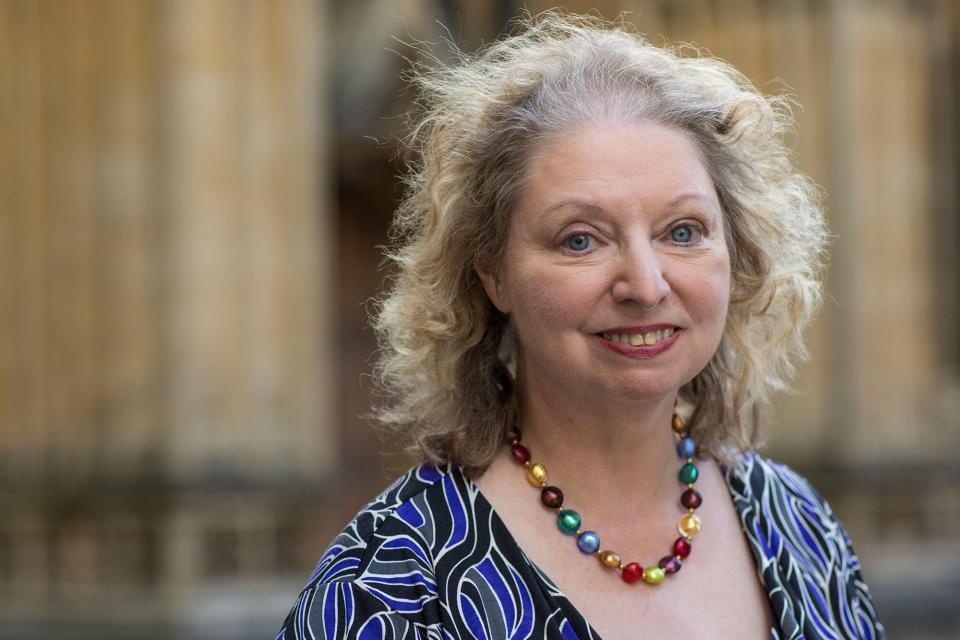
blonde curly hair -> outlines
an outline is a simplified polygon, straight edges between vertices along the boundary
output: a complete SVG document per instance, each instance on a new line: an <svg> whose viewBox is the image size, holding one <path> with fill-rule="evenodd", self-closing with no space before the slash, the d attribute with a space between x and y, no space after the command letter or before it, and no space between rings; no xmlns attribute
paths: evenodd
<svg viewBox="0 0 960 640"><path fill-rule="evenodd" d="M502 445L514 395L504 356L509 356L509 321L489 302L475 269L477 263L501 266L511 211L523 192L530 152L551 137L596 121L654 122L686 132L697 143L723 209L731 267L731 295L725 329L719 346L706 367L679 392L692 411L688 423L702 450L729 462L734 451L756 447L761 419L774 391L787 388L796 360L808 357L801 334L818 309L827 235L818 187L797 172L784 139L794 128L788 97L763 97L740 71L687 45L654 47L628 24L554 11L517 20L511 33L471 56L456 51L453 63L415 64L409 78L419 90L413 124L406 140L411 156L405 197L395 214L388 257L397 268L388 291L379 298L372 321L381 346L374 374L381 402L373 415L420 459L461 464L468 473L483 473Z"/></svg>

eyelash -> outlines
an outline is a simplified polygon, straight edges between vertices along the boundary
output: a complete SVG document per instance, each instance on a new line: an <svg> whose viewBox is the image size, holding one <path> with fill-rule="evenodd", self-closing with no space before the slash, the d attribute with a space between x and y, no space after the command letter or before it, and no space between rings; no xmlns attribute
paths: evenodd
<svg viewBox="0 0 960 640"><path fill-rule="evenodd" d="M682 247L695 245L703 238L704 234L703 226L698 222L690 220L685 220L675 225L668 230L666 234L669 242L674 245ZM593 244L597 242L596 237L591 233L584 231L575 231L565 236L561 242L562 248L573 253L575 255L585 255L589 253L594 249ZM568 244L571 239L578 236L584 236L592 240L591 246L587 249L580 251L570 248ZM683 228L690 228L692 236L690 242L679 242L672 239L672 235L676 230Z"/></svg>
<svg viewBox="0 0 960 640"><path fill-rule="evenodd" d="M671 243L677 246L690 246L699 242L704 237L704 230L701 224L691 220L685 220L675 225L668 230L667 235L668 238ZM676 229L687 228L691 229L693 237L689 242L679 242L672 239L672 235Z"/></svg>
<svg viewBox="0 0 960 640"><path fill-rule="evenodd" d="M585 255L592 252L595 248L594 245L597 241L596 237L591 233L584 231L575 231L564 236L561 245L562 249L570 252L575 255ZM567 246L571 239L578 236L583 236L590 239L592 241L590 247L584 250L579 251Z"/></svg>

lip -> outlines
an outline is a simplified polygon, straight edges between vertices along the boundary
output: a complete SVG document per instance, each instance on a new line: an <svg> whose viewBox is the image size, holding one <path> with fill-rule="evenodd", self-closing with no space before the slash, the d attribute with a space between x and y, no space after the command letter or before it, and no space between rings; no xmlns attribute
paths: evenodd
<svg viewBox="0 0 960 640"><path fill-rule="evenodd" d="M683 332L683 329L676 328L672 336L653 345L635 346L623 343L606 341L599 333L596 338L602 346L623 356L638 359L648 359L660 354L671 348ZM620 328L607 330L606 333L640 333L640 327L632 328ZM659 328L671 328L676 326L667 324L668 325L650 325L644 331L655 330Z"/></svg>

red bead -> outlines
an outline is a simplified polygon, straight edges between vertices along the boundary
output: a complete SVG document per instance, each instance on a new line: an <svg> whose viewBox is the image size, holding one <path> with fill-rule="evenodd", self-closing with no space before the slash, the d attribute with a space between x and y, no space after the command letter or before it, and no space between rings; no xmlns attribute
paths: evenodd
<svg viewBox="0 0 960 640"><path fill-rule="evenodd" d="M507 433L507 438L508 442L512 442L520 440L521 436L520 432L518 428L514 426L509 429Z"/></svg>
<svg viewBox="0 0 960 640"><path fill-rule="evenodd" d="M697 509L702 503L702 496L695 489L688 489L681 495L681 504L688 509Z"/></svg>
<svg viewBox="0 0 960 640"><path fill-rule="evenodd" d="M623 567L622 574L622 579L626 582L632 584L642 579L643 575L643 570L642 566L635 562L632 562Z"/></svg>
<svg viewBox="0 0 960 640"><path fill-rule="evenodd" d="M529 450L521 444L517 444L512 446L512 453L515 460L520 463L523 464L529 461L531 457Z"/></svg>
<svg viewBox="0 0 960 640"><path fill-rule="evenodd" d="M658 566L666 572L664 573L671 574L678 572L682 565L681 561L675 556L665 556L659 561Z"/></svg>
<svg viewBox="0 0 960 640"><path fill-rule="evenodd" d="M556 509L561 507L563 503L564 497L562 490L560 488L553 486L547 486L542 489L541 496L542 503L549 508Z"/></svg>
<svg viewBox="0 0 960 640"><path fill-rule="evenodd" d="M673 551L674 555L680 558L684 558L688 557L692 549L690 541L683 537L679 537L675 542L673 546Z"/></svg>

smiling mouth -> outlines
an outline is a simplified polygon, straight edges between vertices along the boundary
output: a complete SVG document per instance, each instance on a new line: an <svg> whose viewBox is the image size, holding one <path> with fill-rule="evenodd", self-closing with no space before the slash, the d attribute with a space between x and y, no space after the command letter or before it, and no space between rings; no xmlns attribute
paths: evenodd
<svg viewBox="0 0 960 640"><path fill-rule="evenodd" d="M598 334L606 341L625 344L633 346L649 346L656 345L659 341L670 339L675 333L681 330L678 328L667 328L643 333L602 333Z"/></svg>

